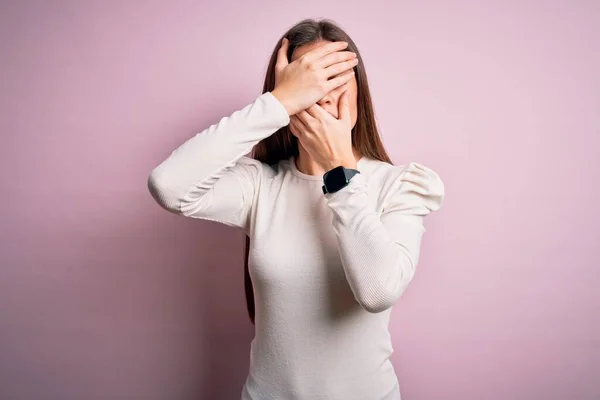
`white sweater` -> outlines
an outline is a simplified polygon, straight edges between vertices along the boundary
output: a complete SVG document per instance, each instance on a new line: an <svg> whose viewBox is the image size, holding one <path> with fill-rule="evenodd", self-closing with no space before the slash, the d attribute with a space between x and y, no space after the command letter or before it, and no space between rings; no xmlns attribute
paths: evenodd
<svg viewBox="0 0 600 400"><path fill-rule="evenodd" d="M255 334L251 347L249 374L243 389L242 399L313 400L363 400L400 399L399 385L389 357L393 350L388 329L391 307L400 297L413 277L419 257L421 239L424 232L423 217L441 206L444 195L444 186L439 176L426 166L414 162L399 166L364 157L357 164L361 173L354 176L346 187L335 193L322 195L322 175L308 175L298 171L293 157L270 166L245 156L253 146L289 123L289 116L283 106L270 92L265 92L253 102L189 139L151 172L148 182L149 190L157 203L171 212L188 217L216 221L243 229L250 238L249 269L254 287L256 313Z"/></svg>

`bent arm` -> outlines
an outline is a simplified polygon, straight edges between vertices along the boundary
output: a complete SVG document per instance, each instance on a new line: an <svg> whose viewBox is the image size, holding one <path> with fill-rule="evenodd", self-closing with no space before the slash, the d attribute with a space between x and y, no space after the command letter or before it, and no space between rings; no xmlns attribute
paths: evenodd
<svg viewBox="0 0 600 400"><path fill-rule="evenodd" d="M259 96L254 102L222 119L189 139L171 153L168 157L152 170L148 178L148 189L157 203L169 211L184 216L213 220L233 226L246 228L248 214L261 178L262 163L245 156L259 141L266 138L289 123L289 116L285 108L270 91Z"/></svg>
<svg viewBox="0 0 600 400"><path fill-rule="evenodd" d="M403 293L414 276L419 257L422 236L425 231L423 219L430 211L437 210L441 205L443 197L443 185L439 177L432 170L412 162L401 175L398 188L388 201L381 215L375 210L369 198L367 178L360 173L352 178L348 186L335 193L327 194L328 206L333 210L333 228L338 241L338 247L347 280L357 302L366 310L373 313L381 312L391 307Z"/></svg>

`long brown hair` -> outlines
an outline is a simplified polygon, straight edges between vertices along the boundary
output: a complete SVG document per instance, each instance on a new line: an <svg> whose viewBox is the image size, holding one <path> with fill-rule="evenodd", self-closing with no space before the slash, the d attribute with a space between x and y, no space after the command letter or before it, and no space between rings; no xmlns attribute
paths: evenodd
<svg viewBox="0 0 600 400"><path fill-rule="evenodd" d="M288 61L297 47L318 41L344 41L348 43L346 50L356 52L359 63L354 67L357 84L357 119L351 135L353 147L357 149L361 156L393 164L383 146L377 127L365 69L358 48L346 32L332 21L328 19L304 19L292 27L280 38L271 55L266 74L263 87L263 93L274 90L275 84L275 67L277 59L277 53L284 37L289 40ZM252 157L264 163L271 165L299 154L297 138L290 132L287 126L280 129L272 135L256 144L252 152ZM246 235L244 276L247 307L250 319L254 324L255 316L255 307L253 287L248 267L248 259L250 243L250 238Z"/></svg>

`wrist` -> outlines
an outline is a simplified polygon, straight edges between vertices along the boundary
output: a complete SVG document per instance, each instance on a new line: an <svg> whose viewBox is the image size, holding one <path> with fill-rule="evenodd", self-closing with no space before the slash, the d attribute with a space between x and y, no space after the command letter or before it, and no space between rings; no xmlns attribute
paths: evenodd
<svg viewBox="0 0 600 400"><path fill-rule="evenodd" d="M271 93L284 107L290 116L295 114L295 113L292 101L290 101L290 97L288 96L278 88L273 89Z"/></svg>
<svg viewBox="0 0 600 400"><path fill-rule="evenodd" d="M339 166L342 166L347 169L357 169L357 163L356 159L352 158L353 159L346 159L335 161L328 162L327 164L323 166L326 171L329 171Z"/></svg>

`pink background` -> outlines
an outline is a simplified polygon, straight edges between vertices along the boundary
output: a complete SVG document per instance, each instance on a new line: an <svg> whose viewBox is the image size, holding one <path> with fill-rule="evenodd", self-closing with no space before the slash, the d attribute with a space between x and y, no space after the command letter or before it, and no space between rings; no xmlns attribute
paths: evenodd
<svg viewBox="0 0 600 400"><path fill-rule="evenodd" d="M268 57L278 37L303 17L330 17L346 28L362 51L385 143L397 164L416 160L436 170L443 177L448 195L443 210L429 217L417 277L393 313L394 362L405 399L600 399L600 288L599 214L600 192L600 3L595 1L484 2L360 1L247 2L47 1L3 1L0 10L0 180L1 188L0 235L0 398L9 400L58 399L237 399L246 374L252 327L246 320L242 281L242 234L234 229L171 215L153 203L145 183L150 170L187 138L252 101L259 94Z"/></svg>

